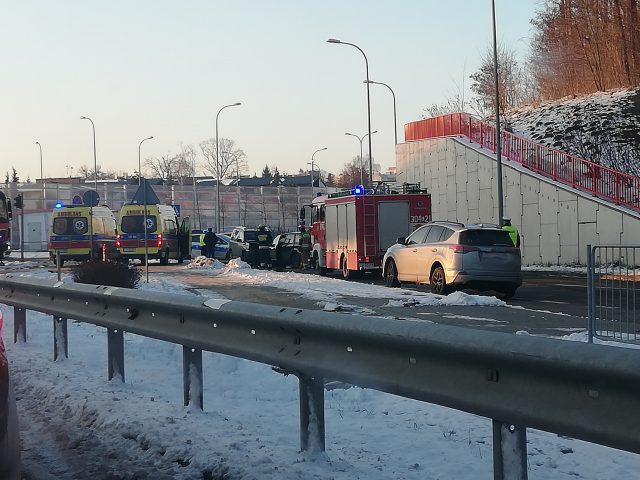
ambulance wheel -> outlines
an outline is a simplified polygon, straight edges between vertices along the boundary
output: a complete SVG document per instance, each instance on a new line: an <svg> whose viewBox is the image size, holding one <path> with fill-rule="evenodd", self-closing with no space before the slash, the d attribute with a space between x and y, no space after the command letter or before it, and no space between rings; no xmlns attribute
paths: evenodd
<svg viewBox="0 0 640 480"><path fill-rule="evenodd" d="M168 250L166 250L160 254L160 265L168 265L169 255L169 254Z"/></svg>
<svg viewBox="0 0 640 480"><path fill-rule="evenodd" d="M140 260L140 264L141 266L145 266L146 262L145 263L145 258L141 258Z"/></svg>

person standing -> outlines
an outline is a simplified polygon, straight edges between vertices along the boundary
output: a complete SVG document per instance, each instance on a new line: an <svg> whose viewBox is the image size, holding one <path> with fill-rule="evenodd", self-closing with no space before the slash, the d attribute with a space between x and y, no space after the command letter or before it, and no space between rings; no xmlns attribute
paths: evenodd
<svg viewBox="0 0 640 480"><path fill-rule="evenodd" d="M306 229L304 225L299 225L300 239L301 265L303 270L308 268L309 258L311 246L311 238L309 233Z"/></svg>
<svg viewBox="0 0 640 480"><path fill-rule="evenodd" d="M218 236L213 232L210 226L204 236L204 242L206 247L207 253L207 258L215 258L215 247L218 242Z"/></svg>
<svg viewBox="0 0 640 480"><path fill-rule="evenodd" d="M265 225L260 225L258 228L258 233L257 237L259 249L259 263L261 268L264 268L268 266L270 262L270 250L271 244L273 240L271 234L271 232L266 229Z"/></svg>
<svg viewBox="0 0 640 480"><path fill-rule="evenodd" d="M503 224L502 229L508 232L511 239L515 247L519 248L520 244L520 237L517 228L511 224L511 219L507 216L503 216Z"/></svg>
<svg viewBox="0 0 640 480"><path fill-rule="evenodd" d="M207 257L207 248L204 240L205 234L205 232L199 234L199 243L201 255Z"/></svg>

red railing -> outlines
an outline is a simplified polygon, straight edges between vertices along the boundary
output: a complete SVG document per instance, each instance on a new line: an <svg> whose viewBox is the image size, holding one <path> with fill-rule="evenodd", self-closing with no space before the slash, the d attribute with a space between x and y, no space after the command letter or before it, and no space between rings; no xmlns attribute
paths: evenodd
<svg viewBox="0 0 640 480"><path fill-rule="evenodd" d="M502 156L542 175L618 204L640 211L640 177L621 172L561 151L547 147L506 131L501 131ZM456 113L405 124L405 141L414 141L422 139L445 136L464 135L471 141L495 153L495 127L464 113Z"/></svg>

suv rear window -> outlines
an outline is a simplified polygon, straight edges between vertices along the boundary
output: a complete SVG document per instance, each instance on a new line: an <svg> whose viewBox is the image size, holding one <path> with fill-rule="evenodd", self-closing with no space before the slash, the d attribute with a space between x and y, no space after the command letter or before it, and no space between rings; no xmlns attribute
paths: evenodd
<svg viewBox="0 0 640 480"><path fill-rule="evenodd" d="M509 246L513 247L513 243L507 231L501 230L494 230L475 229L471 230L467 230L460 232L460 244L464 245L479 246Z"/></svg>

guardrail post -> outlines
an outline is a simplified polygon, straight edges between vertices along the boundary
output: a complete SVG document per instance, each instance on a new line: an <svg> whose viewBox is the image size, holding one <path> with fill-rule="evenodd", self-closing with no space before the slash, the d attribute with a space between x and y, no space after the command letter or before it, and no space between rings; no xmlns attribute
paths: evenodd
<svg viewBox="0 0 640 480"><path fill-rule="evenodd" d="M26 343L26 309L18 307L14 307L14 343L17 343L19 341L22 343Z"/></svg>
<svg viewBox="0 0 640 480"><path fill-rule="evenodd" d="M184 406L188 406L192 402L198 409L203 410L203 380L202 357L202 350L189 347L183 345L183 378Z"/></svg>
<svg viewBox="0 0 640 480"><path fill-rule="evenodd" d="M509 423L504 423L495 419L492 420L493 426L493 454L494 480L527 480L528 476L527 467L526 432L526 427L517 426Z"/></svg>
<svg viewBox="0 0 640 480"><path fill-rule="evenodd" d="M302 374L298 374L300 390L300 441L301 451L308 451L314 453L325 451L325 429L324 406L324 380Z"/></svg>
<svg viewBox="0 0 640 480"><path fill-rule="evenodd" d="M123 383L125 382L124 355L124 344L123 331L109 328L107 328L108 344L108 380L112 380L115 375L120 376Z"/></svg>
<svg viewBox="0 0 640 480"><path fill-rule="evenodd" d="M62 350L64 353L64 357L68 359L68 328L67 319L62 317L54 316L53 319L53 323L54 333L53 337L54 355L54 362L58 359L59 354Z"/></svg>

